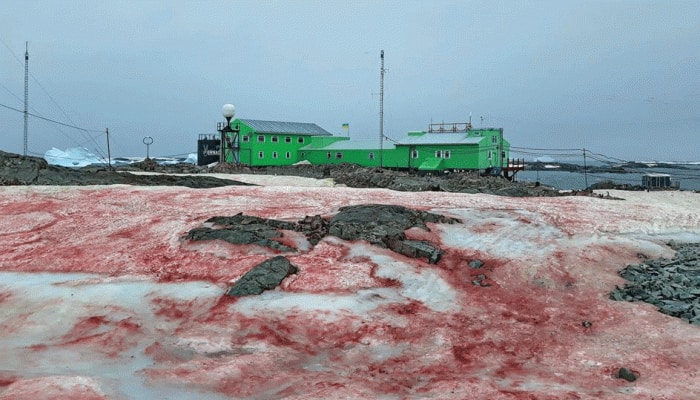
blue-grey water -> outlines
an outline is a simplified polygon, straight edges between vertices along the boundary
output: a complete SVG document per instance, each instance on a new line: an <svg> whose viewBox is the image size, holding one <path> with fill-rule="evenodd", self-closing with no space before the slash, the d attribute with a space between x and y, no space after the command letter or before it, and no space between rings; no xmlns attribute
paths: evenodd
<svg viewBox="0 0 700 400"><path fill-rule="evenodd" d="M671 179L680 182L680 190L700 190L700 165L690 164L692 165L684 165L688 169L665 168L656 168L642 169L627 173L586 173L570 172L553 169L541 171L528 170L517 172L516 179L521 182L534 182L538 181L543 185L550 186L565 190L569 189L574 190L581 190L597 182L604 181L612 181L618 184L642 185L642 175L649 173L661 173L670 175Z"/></svg>

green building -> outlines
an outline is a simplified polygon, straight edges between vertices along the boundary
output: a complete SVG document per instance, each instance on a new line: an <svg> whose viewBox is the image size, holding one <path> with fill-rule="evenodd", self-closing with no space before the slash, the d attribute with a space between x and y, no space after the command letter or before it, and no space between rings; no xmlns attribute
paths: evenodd
<svg viewBox="0 0 700 400"><path fill-rule="evenodd" d="M273 166L290 165L302 160L300 156L299 149L311 143L313 139L320 141L327 140L331 142L335 139L331 134L313 123L286 122L243 119L237 119L231 122L231 132L227 132L226 144L224 152L226 162L240 163L249 166Z"/></svg>
<svg viewBox="0 0 700 400"><path fill-rule="evenodd" d="M509 161L510 144L503 137L503 128L485 128L473 129L471 123L455 124L431 124L428 131L409 132L406 137L398 141L385 140L380 147L378 140L352 140L348 137L334 136L314 123L287 122L237 119L230 122L230 129L222 129L223 157L226 162L237 163L253 167L290 165L302 161L317 165L348 163L369 167L379 167L416 170L422 172L430 172L450 170L475 170L500 172L513 169Z"/></svg>

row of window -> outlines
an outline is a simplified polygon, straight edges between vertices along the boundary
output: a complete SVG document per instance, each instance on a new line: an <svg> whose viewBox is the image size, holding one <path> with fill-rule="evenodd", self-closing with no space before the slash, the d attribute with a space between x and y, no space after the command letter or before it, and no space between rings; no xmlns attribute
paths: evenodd
<svg viewBox="0 0 700 400"><path fill-rule="evenodd" d="M451 159L451 154L450 150L436 150L435 153L435 158ZM420 156L418 150L412 150L411 154L411 158L416 159ZM343 159L343 153L341 152L335 152L335 159ZM369 152L367 157L371 160L375 160L375 156L373 152ZM259 160L264 158L264 152L259 150L258 155ZM272 155L273 160L278 158L278 152L273 150ZM292 157L290 152L285 152L285 158L289 159ZM333 155L331 152L327 152L327 159L331 159ZM488 152L488 159L492 159L492 152L490 149ZM501 156L505 158L505 152L503 152Z"/></svg>
<svg viewBox="0 0 700 400"><path fill-rule="evenodd" d="M257 142L260 143L264 143L265 141L265 135L258 135L257 138ZM277 136L271 136L271 142L274 143L278 143L279 141L279 137ZM284 136L284 142L286 143L290 143L292 142L292 138L288 136ZM250 140L250 135L246 135L242 137L242 141L245 142L249 142ZM297 138L297 142L301 144L304 143L304 137L301 136Z"/></svg>
<svg viewBox="0 0 700 400"><path fill-rule="evenodd" d="M278 157L279 156L277 151L273 151L272 153L272 157L273 159L277 159ZM264 153L263 151L259 151L258 154L258 159L263 159L264 157ZM286 152L285 154L285 158L287 159L291 159L291 154L290 152Z"/></svg>
<svg viewBox="0 0 700 400"><path fill-rule="evenodd" d="M343 157L343 153L341 152L336 152L335 154L335 158L338 159L342 159ZM369 152L368 155L368 159L373 160L375 159L375 156L373 152ZM327 159L331 159L332 158L332 154L331 152L327 152Z"/></svg>
<svg viewBox="0 0 700 400"><path fill-rule="evenodd" d="M436 150L435 153L435 158L439 158L450 159L451 157L451 151L449 150ZM412 150L411 153L411 158L415 159L419 158L419 151L417 150Z"/></svg>

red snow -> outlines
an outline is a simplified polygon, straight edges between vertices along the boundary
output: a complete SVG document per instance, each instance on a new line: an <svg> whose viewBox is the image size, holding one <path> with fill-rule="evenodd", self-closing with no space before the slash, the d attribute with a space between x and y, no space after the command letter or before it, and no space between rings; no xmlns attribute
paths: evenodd
<svg viewBox="0 0 700 400"><path fill-rule="evenodd" d="M137 344L137 339L136 335L141 331L139 324L130 321L126 319L116 321L112 320L105 316L91 316L75 324L72 330L62 338L59 345L66 347L89 347L96 352L112 358L124 352Z"/></svg>
<svg viewBox="0 0 700 400"><path fill-rule="evenodd" d="M698 219L676 218L666 209L642 216L650 207L645 201L625 202L585 198L521 199L440 193L407 193L339 188L237 187L202 190L177 188L138 188L117 186L89 188L9 188L1 192L0 272L94 273L104 278L90 283L119 285L119 278L132 278L153 285L141 299L110 297L59 309L54 318L40 311L49 306L40 286L33 291L9 282L0 283L0 346L8 364L0 364L0 398L119 398L111 380L118 379L129 384L145 377L149 386L176 388L199 398L209 392L235 398L313 398L594 399L679 399L700 397L700 329L656 312L650 305L609 301L608 291L623 282L616 272L641 254L660 257L665 233L700 232ZM278 288L263 295L235 299L222 296L227 286L256 264L277 253L257 246L238 246L218 241L190 243L182 236L212 216L246 214L294 221L306 215L332 215L341 206L367 203L420 204L420 209L460 218L464 224L429 224L429 231L415 228L407 231L408 238L433 242L446 251L435 266L381 249L360 255L352 249L372 247L327 237L316 246L285 255L300 269ZM64 357L63 352L75 353L99 366L64 375L60 366L51 367L51 357ZM148 360L123 377L102 376L98 371L131 361L135 355ZM620 366L632 369L640 378L632 383L613 377ZM186 287L199 281L209 281L215 291L196 293ZM70 301L80 301L83 286L77 285ZM281 242L298 245L300 238L286 235ZM469 267L469 260L482 260L482 268ZM463 235L464 243L457 241L450 235Z"/></svg>

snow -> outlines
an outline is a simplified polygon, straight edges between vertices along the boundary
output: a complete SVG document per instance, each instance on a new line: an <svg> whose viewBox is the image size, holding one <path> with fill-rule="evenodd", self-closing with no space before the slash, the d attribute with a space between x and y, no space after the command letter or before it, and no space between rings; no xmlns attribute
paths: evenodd
<svg viewBox="0 0 700 400"><path fill-rule="evenodd" d="M560 399L687 399L700 397L700 328L660 313L648 304L611 301L607 293L624 282L616 272L642 255L671 257L666 241L700 241L700 194L688 192L608 192L622 201L588 197L520 198L451 193L408 193L377 189L356 189L334 186L332 181L255 175L227 176L262 186L197 189L166 187L96 186L78 187L9 186L0 188L0 399L64 398L69 399L175 399L274 398L307 399L347 398ZM445 251L438 264L408 258L363 242L352 243L328 236L313 248L296 236L289 241L304 244L298 252L285 254L300 270L275 289L256 296L234 299L223 296L230 283L275 253L262 247L233 245L218 241L190 243L181 238L212 216L246 214L293 221L308 215L332 216L342 206L368 203L396 204L447 215L463 221L455 224L429 224L430 231L409 230L408 236L433 242ZM637 371L641 378L631 383L612 377L622 365ZM467 262L480 259L485 266L475 270ZM478 274L485 286L472 284Z"/></svg>

